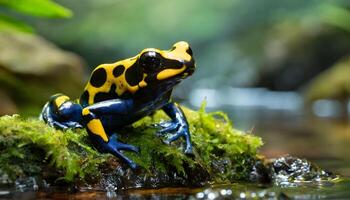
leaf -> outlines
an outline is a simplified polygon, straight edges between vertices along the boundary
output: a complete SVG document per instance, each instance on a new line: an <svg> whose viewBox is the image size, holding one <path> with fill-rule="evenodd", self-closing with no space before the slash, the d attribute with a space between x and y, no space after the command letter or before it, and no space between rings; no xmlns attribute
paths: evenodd
<svg viewBox="0 0 350 200"><path fill-rule="evenodd" d="M13 31L19 32L17 31L24 32L33 32L33 28L25 23L17 20L13 18L3 15L0 14L0 31L15 32Z"/></svg>
<svg viewBox="0 0 350 200"><path fill-rule="evenodd" d="M334 26L338 27L347 31L350 31L350 11L343 7L338 6L329 4L330 5L325 5L320 8L321 9L320 13L322 13L322 17L323 21Z"/></svg>
<svg viewBox="0 0 350 200"><path fill-rule="evenodd" d="M52 18L56 17L63 18L67 18L72 16L72 12L68 9L50 0L0 0L0 6L5 6L12 9L22 13L40 17L48 17Z"/></svg>

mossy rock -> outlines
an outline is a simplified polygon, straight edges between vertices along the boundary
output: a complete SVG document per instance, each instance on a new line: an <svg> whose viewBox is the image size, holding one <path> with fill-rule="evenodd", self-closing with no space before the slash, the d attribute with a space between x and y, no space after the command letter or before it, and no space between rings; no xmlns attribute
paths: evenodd
<svg viewBox="0 0 350 200"><path fill-rule="evenodd" d="M262 145L262 140L258 137L251 134L235 130L226 115L221 112L207 113L203 107L198 111L183 108L189 122L195 152L193 156L188 156L183 153L182 146L183 140L170 145L164 144L161 138L156 135L157 128L153 125L158 122L169 118L161 111L157 111L152 116L144 118L130 126L120 131L118 136L120 140L142 148L140 153L125 152L124 153L140 165L140 170L131 170L112 155L99 153L92 146L85 130L68 130L63 132L50 127L36 119L24 119L17 115L0 117L0 176L6 174L11 182L19 177L39 177L53 183L72 183L76 185L93 185L97 187L106 187L111 186L127 188L134 187L194 186L202 185L209 182L214 183L230 183L240 181L261 181L265 180L264 173L260 169L263 164L257 153L258 148Z"/></svg>

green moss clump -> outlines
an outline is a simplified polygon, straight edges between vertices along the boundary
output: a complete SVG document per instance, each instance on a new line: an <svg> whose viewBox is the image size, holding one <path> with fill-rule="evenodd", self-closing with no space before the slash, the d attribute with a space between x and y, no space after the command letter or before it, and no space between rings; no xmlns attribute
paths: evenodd
<svg viewBox="0 0 350 200"><path fill-rule="evenodd" d="M254 161L258 159L257 150L262 144L261 138L234 129L227 116L223 112L206 113L203 105L199 112L183 108L190 125L190 129L195 153L193 157L184 155L182 149L183 141L179 140L170 145L163 144L161 137L156 136L156 130L155 123L169 119L162 111L158 111L152 116L144 118L119 132L118 137L122 142L139 146L141 150L140 154L129 152L124 152L144 169L142 173L148 174L171 171L177 173L183 177L191 178L195 171L210 175L210 181L221 182L230 182L240 180L247 180ZM23 119L17 115L12 116L5 116L0 118L0 173L6 173L13 178L22 175L42 175L44 170L50 167L50 172L58 177L62 177L67 181L79 180L86 181L88 177L98 177L107 171L112 171L116 167L117 159L108 154L101 154L92 148L85 130L68 130L64 132L53 129L37 119Z"/></svg>
<svg viewBox="0 0 350 200"><path fill-rule="evenodd" d="M51 172L57 176L61 176L68 181L72 181L75 176L83 178L88 174L92 174L97 168L99 164L105 162L107 156L99 153L91 148L88 144L86 131L80 130L68 130L64 132L57 130L48 126L41 121L34 119L23 120L18 114L12 116L4 116L0 118L0 171L7 174L13 180L19 176L28 175L33 176L40 175L46 167L52 167Z"/></svg>
<svg viewBox="0 0 350 200"><path fill-rule="evenodd" d="M127 153L129 157L136 161L138 164L147 169L153 166L161 170L165 170L171 168L175 168L177 172L186 176L185 167L196 168L200 167L207 171L215 180L216 182L220 182L230 180L245 180L251 170L251 166L257 157L257 150L263 144L261 138L238 130L234 129L226 114L222 112L218 112L206 113L204 103L198 112L182 107L190 125L191 137L195 152L194 159L182 153L181 140L174 145L169 146L162 143L161 139L155 136L156 129L150 127L150 124L156 124L161 121L169 120L165 113L161 111L156 112L153 116L144 118L133 125L134 132L143 132L141 139L139 134L130 133L126 130L122 136L123 141L141 147L141 156L131 153ZM224 166L214 166L216 165L226 165Z"/></svg>

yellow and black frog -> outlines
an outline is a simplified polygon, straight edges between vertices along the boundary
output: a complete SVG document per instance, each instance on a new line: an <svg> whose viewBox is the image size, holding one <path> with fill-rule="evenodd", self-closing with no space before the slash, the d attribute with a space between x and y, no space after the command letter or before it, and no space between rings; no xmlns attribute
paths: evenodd
<svg viewBox="0 0 350 200"><path fill-rule="evenodd" d="M185 147L184 151L187 155L192 153L192 148L188 123L182 110L171 99L171 94L174 86L194 72L195 66L191 48L187 42L182 41L174 44L170 50L161 50L153 48L148 48L143 50L136 56L110 64L102 64L94 69L82 95L81 96L78 103L71 101L67 96L60 94L53 95L50 100L44 107L40 116L46 123L53 127L61 129L74 128L86 128L93 143L98 150L112 154L128 163L131 168L136 168L138 165L121 153L120 150L126 150L139 152L139 148L131 145L118 142L117 137L117 131L124 127L133 123L141 118L150 114L155 110L162 109L171 119L171 121L161 123L159 133L174 133L171 137L163 141L168 144L176 140L182 136L185 140Z"/></svg>

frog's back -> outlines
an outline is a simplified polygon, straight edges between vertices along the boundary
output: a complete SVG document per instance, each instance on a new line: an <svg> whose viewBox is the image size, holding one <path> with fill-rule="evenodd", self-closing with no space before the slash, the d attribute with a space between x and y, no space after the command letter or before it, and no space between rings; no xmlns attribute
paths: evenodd
<svg viewBox="0 0 350 200"><path fill-rule="evenodd" d="M139 88L139 84L143 82L143 74L136 65L137 58L135 57L124 60L115 63L109 64L104 64L100 65L94 69L80 99L80 104L84 107L99 102L106 100L121 98L124 96L135 93Z"/></svg>

